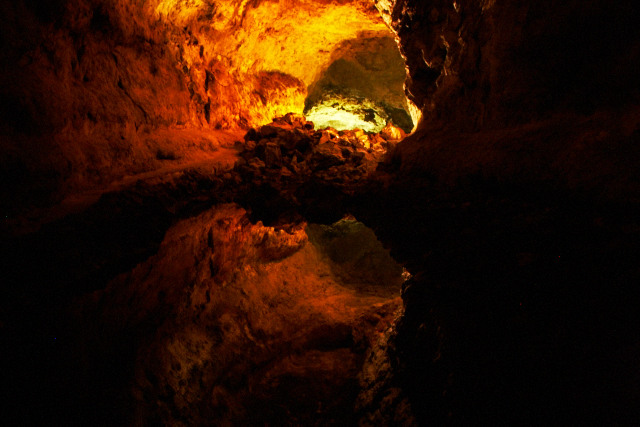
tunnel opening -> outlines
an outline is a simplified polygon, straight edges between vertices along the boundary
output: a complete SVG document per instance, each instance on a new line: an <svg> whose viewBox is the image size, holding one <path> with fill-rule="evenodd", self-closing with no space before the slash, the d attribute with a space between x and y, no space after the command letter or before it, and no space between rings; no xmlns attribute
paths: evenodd
<svg viewBox="0 0 640 427"><path fill-rule="evenodd" d="M391 35L385 36L378 34L363 33L357 38L346 40L339 44L332 54L328 66L322 70L319 76L309 87L305 101L304 116L319 128L331 127L337 130L346 130L361 129L367 132L379 133L389 122L409 134L415 126L409 113L410 107L404 92L404 82L406 77L405 64L395 40Z"/></svg>
<svg viewBox="0 0 640 427"><path fill-rule="evenodd" d="M306 226L306 232L310 242L324 255L335 276L339 278L344 286L350 287L363 294L381 296L391 298L398 296L402 283L410 277L410 273L394 260L377 238L373 230L357 220L352 216L348 216L332 224L326 225L313 223Z"/></svg>

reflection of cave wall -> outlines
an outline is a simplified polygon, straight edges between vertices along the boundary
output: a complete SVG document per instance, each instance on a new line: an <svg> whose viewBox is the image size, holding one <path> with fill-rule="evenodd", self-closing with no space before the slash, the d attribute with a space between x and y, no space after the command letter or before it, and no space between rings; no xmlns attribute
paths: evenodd
<svg viewBox="0 0 640 427"><path fill-rule="evenodd" d="M371 293L381 295L396 296L403 281L402 276L402 267L395 262L377 239L373 231L360 222L350 219L344 219L331 225L311 224L307 227L307 234L311 242L327 257L334 272L344 283L358 286Z"/></svg>
<svg viewBox="0 0 640 427"><path fill-rule="evenodd" d="M332 94L355 98L364 98L379 105L393 123L401 128L406 132L410 132L414 126L412 120L407 112L408 108L403 88L405 77L404 61L400 55L395 40L391 37L378 37L365 36L344 41L335 49L328 66L310 87L305 103L305 110L309 110L312 106L321 101L326 94Z"/></svg>

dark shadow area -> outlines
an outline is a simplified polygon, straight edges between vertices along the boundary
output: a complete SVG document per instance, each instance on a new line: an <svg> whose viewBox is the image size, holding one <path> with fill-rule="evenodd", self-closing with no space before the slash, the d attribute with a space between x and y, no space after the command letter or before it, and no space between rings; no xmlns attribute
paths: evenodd
<svg viewBox="0 0 640 427"><path fill-rule="evenodd" d="M572 424L632 425L638 418L638 383L637 362L640 291L638 207L632 204L599 202L543 184L535 188L507 185L483 177L470 177L452 188L440 185L426 177L411 176L382 191L375 187L355 215L373 225L382 241L391 245L393 256L405 264L415 276L402 287L406 311L395 340L399 375L421 425L496 423L513 425Z"/></svg>
<svg viewBox="0 0 640 427"><path fill-rule="evenodd" d="M119 394L131 375L134 350L143 332L136 330L120 337L107 348L101 348L99 359L89 360L89 355L74 352L79 340L91 340L95 338L76 336L68 323L71 305L74 299L105 287L107 282L119 274L130 270L157 251L167 229L179 219L192 216L223 200L226 195L220 178L188 170L172 183L152 184L141 182L122 192L104 194L98 202L80 214L71 215L42 227L39 231L24 235L13 235L4 229L0 245L0 267L3 276L0 298L0 345L3 349L0 360L3 366L2 387L6 389L7 403L16 411L11 418L21 425L71 423L102 425L121 425L129 403Z"/></svg>

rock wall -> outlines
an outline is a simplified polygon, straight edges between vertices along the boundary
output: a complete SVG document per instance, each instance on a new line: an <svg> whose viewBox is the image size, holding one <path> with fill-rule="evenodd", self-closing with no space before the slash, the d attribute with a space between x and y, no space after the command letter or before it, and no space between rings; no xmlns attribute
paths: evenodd
<svg viewBox="0 0 640 427"><path fill-rule="evenodd" d="M1 148L2 180L10 185L3 186L2 209L11 212L12 204L46 203L57 197L64 188L84 188L112 180L126 171L134 172L151 168L155 153L143 144L145 132L157 127L189 122L189 99L184 80L175 66L170 53L162 43L163 31L162 27L141 23L141 17L134 7L112 8L107 2L91 1L59 1L44 5L34 2L2 2L2 59L3 69L0 85L2 93Z"/></svg>
<svg viewBox="0 0 640 427"><path fill-rule="evenodd" d="M450 184L471 175L489 176L502 181L515 181L536 186L539 182L617 197L637 197L639 188L632 160L640 133L640 88L633 74L640 64L640 34L637 26L638 12L630 2L618 2L614 6L602 1L564 3L560 6L554 2L428 1L377 2L387 22L395 29L408 68L407 95L424 113L418 131L401 145L398 161L403 169L425 171Z"/></svg>
<svg viewBox="0 0 640 427"><path fill-rule="evenodd" d="M0 137L2 181L12 183L2 189L2 210L10 214L35 204L50 204L71 193L109 183L123 176L161 168L157 154L163 142L154 134L157 128L192 129L242 129L270 122L272 118L290 112L303 112L306 90L329 61L333 49L346 39L354 39L365 30L368 34L388 31L374 7L366 1L316 1L294 2L244 2L176 1L110 2L102 0L59 0L45 5L29 0L15 2L3 1L0 6L3 15ZM211 151L196 141L192 146L176 147L177 151Z"/></svg>
<svg viewBox="0 0 640 427"><path fill-rule="evenodd" d="M387 22L398 35L402 52L407 60L408 71L407 94L424 112L426 122L453 124L464 129L477 129L502 126L538 120L560 110L590 113L603 107L616 107L624 103L637 103L640 88L632 72L640 63L638 47L639 30L637 26L638 12L631 2L618 2L614 5L604 1L558 3L553 1L532 2L463 0L454 2L401 0L376 2Z"/></svg>
<svg viewBox="0 0 640 427"><path fill-rule="evenodd" d="M396 32L408 67L407 94L424 114L417 131L399 144L390 166L361 202L355 215L372 227L414 277L403 288L405 313L386 349L395 372L380 370L377 401L392 400L400 383L419 425L507 424L511 425L566 424L633 424L638 418L637 330L629 326L638 322L637 220L640 180L636 171L640 155L639 83L632 77L639 60L638 10L629 2L574 2L414 1L381 1L376 4ZM392 422L396 408L391 404L370 407L376 425Z"/></svg>

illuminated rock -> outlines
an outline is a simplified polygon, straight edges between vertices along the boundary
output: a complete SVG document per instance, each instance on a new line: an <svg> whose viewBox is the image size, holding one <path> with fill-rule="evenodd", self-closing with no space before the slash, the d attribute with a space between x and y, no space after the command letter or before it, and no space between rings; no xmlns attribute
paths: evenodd
<svg viewBox="0 0 640 427"><path fill-rule="evenodd" d="M318 127L322 127L326 124L337 129L351 129L360 128L374 132L379 131L378 121L390 119L408 132L412 130L414 125L408 113L410 106L404 94L404 84L406 73L404 61L400 55L395 40L391 37L368 37L363 35L358 38L345 41L335 49L331 62L316 81L309 88L309 93L305 102L305 111L308 117L312 114L322 115L322 124L318 123ZM340 104L334 111L335 118L331 121L332 103ZM357 117L350 118L345 110ZM359 103L367 104L358 108Z"/></svg>
<svg viewBox="0 0 640 427"><path fill-rule="evenodd" d="M28 424L73 425L185 424L508 425L634 425L638 419L638 306L640 94L640 10L632 1L354 0L283 1L129 0L0 0L2 55L0 81L0 192L2 296L0 304L3 380L9 390L6 418ZM394 328L385 328L394 303L371 306L343 284L326 282L331 273L295 226L306 220L330 225L347 212L370 225L413 274L401 291L405 309ZM401 73L383 67L385 55L362 55L371 45L392 45L387 29L391 27L406 64L406 104L396 90L388 95L374 77L398 89ZM356 123L357 130L316 129L299 114L318 105ZM393 114L408 112L417 129L399 143L390 123L409 131ZM365 132L369 124L389 126L383 137ZM38 231L20 237L14 225L23 223ZM247 215L220 203L233 200L247 207ZM323 104L325 95L341 97L342 103ZM376 338L383 338L370 354L363 353ZM363 388L354 414L354 395Z"/></svg>
<svg viewBox="0 0 640 427"><path fill-rule="evenodd" d="M393 140L397 141L401 140L406 136L403 130L393 125L392 121L389 121L385 126L380 132L380 135L384 138L388 140Z"/></svg>
<svg viewBox="0 0 640 427"><path fill-rule="evenodd" d="M379 132L384 126L388 117L386 113L382 107L366 99L362 99L326 94L322 100L315 104L309 110L305 112L305 117L312 122L320 129L326 127L330 127L339 130L361 129L370 132Z"/></svg>
<svg viewBox="0 0 640 427"><path fill-rule="evenodd" d="M96 0L69 0L50 6L39 6L32 2L3 3L5 39L12 42L3 49L3 62L16 64L2 74L3 152L13 154L0 157L3 171L20 170L21 179L3 188L3 198L15 200L6 210L35 203L50 204L69 194L96 186L104 186L125 176L166 167L167 160L187 161L199 154L205 159L217 145L190 143L176 133L172 139L176 146L168 149L156 134L160 130L231 130L246 129L266 123L289 112L302 113L308 86L312 85L335 58L335 51L347 40L388 38L390 33L376 9L367 1L306 0L292 5L285 1L236 2L227 0L218 2L163 0L112 3ZM44 173L51 178L45 185L39 178Z"/></svg>

